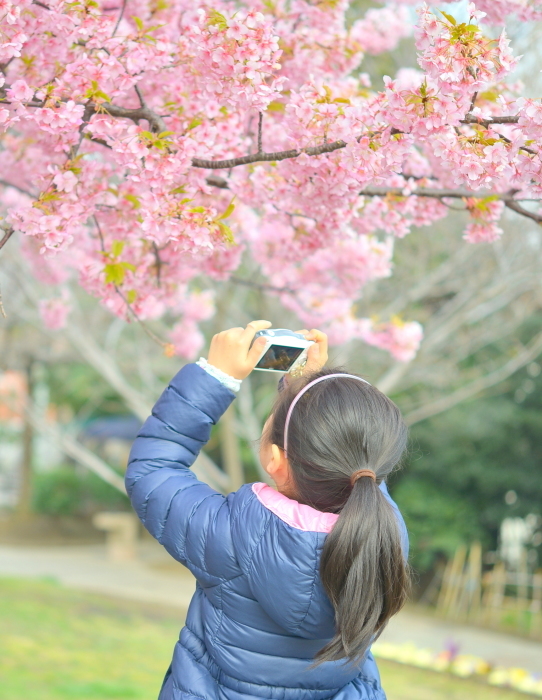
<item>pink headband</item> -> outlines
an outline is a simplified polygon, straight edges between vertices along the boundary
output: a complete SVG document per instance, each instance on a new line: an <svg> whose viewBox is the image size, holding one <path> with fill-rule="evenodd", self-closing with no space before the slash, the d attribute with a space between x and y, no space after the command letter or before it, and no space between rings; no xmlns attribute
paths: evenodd
<svg viewBox="0 0 542 700"><path fill-rule="evenodd" d="M331 378L342 377L353 378L370 385L370 383L359 377L354 375L341 373L336 373L319 377L307 384L295 397L289 407L285 421L284 434L284 450L287 454L287 439L290 420L294 407L305 392L314 385L324 380Z"/></svg>

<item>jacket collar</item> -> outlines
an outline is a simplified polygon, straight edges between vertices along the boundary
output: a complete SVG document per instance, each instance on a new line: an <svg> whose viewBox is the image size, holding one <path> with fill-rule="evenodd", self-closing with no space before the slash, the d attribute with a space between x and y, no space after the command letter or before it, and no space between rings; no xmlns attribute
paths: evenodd
<svg viewBox="0 0 542 700"><path fill-rule="evenodd" d="M323 512L289 498L264 483L253 483L252 490L261 504L267 509L271 511L285 523L298 530L314 532L329 533L335 524L339 516L338 514Z"/></svg>

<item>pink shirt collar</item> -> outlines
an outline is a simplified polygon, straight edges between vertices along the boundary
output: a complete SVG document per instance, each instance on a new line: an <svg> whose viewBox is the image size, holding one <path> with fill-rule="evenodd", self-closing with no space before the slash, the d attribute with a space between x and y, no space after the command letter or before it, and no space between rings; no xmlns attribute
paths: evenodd
<svg viewBox="0 0 542 700"><path fill-rule="evenodd" d="M303 531L329 533L340 515L320 511L289 498L264 483L253 483L252 489L261 504L290 526Z"/></svg>

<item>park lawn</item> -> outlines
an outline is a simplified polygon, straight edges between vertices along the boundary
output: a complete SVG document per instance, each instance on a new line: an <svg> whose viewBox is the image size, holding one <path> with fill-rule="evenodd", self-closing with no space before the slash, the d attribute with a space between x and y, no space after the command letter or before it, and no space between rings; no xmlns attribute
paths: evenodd
<svg viewBox="0 0 542 700"><path fill-rule="evenodd" d="M178 611L95 595L66 588L47 580L32 581L0 578L0 699L6 700L152 700L156 698L182 622L182 616ZM379 664L389 700L524 700L528 696L433 672L408 667L382 660Z"/></svg>

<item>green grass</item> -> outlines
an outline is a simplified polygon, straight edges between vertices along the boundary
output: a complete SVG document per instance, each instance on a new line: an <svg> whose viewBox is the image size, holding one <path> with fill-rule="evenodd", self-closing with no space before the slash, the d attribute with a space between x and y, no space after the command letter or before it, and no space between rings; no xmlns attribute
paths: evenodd
<svg viewBox="0 0 542 700"><path fill-rule="evenodd" d="M181 616L164 608L111 599L65 588L47 580L35 581L0 579L0 700L155 700L182 623ZM527 696L432 672L381 661L379 665L389 700L524 700Z"/></svg>

